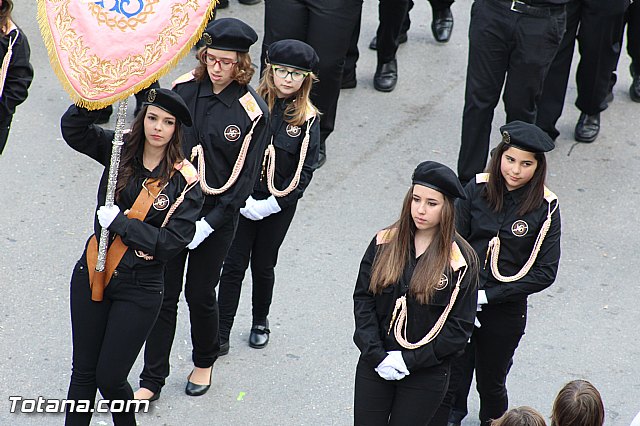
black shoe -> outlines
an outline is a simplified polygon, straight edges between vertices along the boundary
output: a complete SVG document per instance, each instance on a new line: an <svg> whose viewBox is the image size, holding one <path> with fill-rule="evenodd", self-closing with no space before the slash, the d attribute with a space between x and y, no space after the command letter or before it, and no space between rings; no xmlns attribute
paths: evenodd
<svg viewBox="0 0 640 426"><path fill-rule="evenodd" d="M398 38L398 44L402 44L407 42L408 40L408 36L406 32L401 34L400 34ZM369 45L369 49L373 50L377 50L377 36L374 36L371 41Z"/></svg>
<svg viewBox="0 0 640 426"><path fill-rule="evenodd" d="M268 326L262 325L253 325L251 329L249 341L249 346L253 348L260 349L264 348L268 344L270 331Z"/></svg>
<svg viewBox="0 0 640 426"><path fill-rule="evenodd" d="M586 143L590 143L594 141L597 137L599 133L600 127L600 113L592 115L588 115L582 112L577 123L575 129L574 137L576 141Z"/></svg>
<svg viewBox="0 0 640 426"><path fill-rule="evenodd" d="M148 399L151 402L158 400L160 398L161 390L160 390L156 392Z"/></svg>
<svg viewBox="0 0 640 426"><path fill-rule="evenodd" d="M216 5L216 9L225 9L229 7L229 0L220 0L217 6Z"/></svg>
<svg viewBox="0 0 640 426"><path fill-rule="evenodd" d="M341 89L352 89L356 87L357 85L357 81L355 73L355 72L345 77L344 74L341 83Z"/></svg>
<svg viewBox="0 0 640 426"><path fill-rule="evenodd" d="M450 7L442 10L437 11L433 10L433 18L431 26L432 33L436 41L443 43L448 42L451 36L454 22L452 13Z"/></svg>
<svg viewBox="0 0 640 426"><path fill-rule="evenodd" d="M254 5L259 3L263 0L239 0L239 3L246 5Z"/></svg>
<svg viewBox="0 0 640 426"><path fill-rule="evenodd" d="M389 92L393 91L396 85L398 77L397 70L397 60L393 59L392 61L382 64L378 64L376 71L374 75L374 88L379 91L385 92Z"/></svg>
<svg viewBox="0 0 640 426"><path fill-rule="evenodd" d="M225 342L221 342L219 351L218 356L224 356L228 354L230 349L230 346L229 341L223 341Z"/></svg>
<svg viewBox="0 0 640 426"><path fill-rule="evenodd" d="M636 102L640 102L640 74L636 73L632 70L631 75L632 73L632 83L629 90L630 97L632 101Z"/></svg>
<svg viewBox="0 0 640 426"><path fill-rule="evenodd" d="M185 393L190 396L199 396L204 395L208 391L211 386L212 367L211 366L209 385L201 385L193 383L189 380L192 373L190 373L188 377L188 381L185 389Z"/></svg>
<svg viewBox="0 0 640 426"><path fill-rule="evenodd" d="M315 164L314 169L317 169L323 166L326 162L326 139L321 139L320 143L319 150L318 162Z"/></svg>

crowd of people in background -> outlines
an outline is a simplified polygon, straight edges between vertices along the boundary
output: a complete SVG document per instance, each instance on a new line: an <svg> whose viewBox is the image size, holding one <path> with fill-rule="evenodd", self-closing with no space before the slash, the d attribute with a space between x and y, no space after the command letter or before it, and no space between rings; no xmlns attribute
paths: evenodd
<svg viewBox="0 0 640 426"><path fill-rule="evenodd" d="M158 399L169 375L169 358L176 328L178 298L184 288L191 328L193 370L188 374L185 394L199 397L210 389L215 361L230 352L230 337L246 269L252 270L252 320L248 345L261 350L270 342L269 309L272 301L277 259L299 201L317 169L327 161L326 140L334 130L340 90L357 88L356 66L363 0L265 0L264 27L257 91L250 84L255 72L248 49L260 39L256 31L240 19L218 17L209 23L197 48L194 69L163 90L158 82L137 94L135 117L120 170L115 205L105 205L106 176L102 177L96 209L95 236L105 228L117 236L111 246L119 253L98 301L92 289L92 236L73 271L71 286L73 370L67 398L94 400L98 389L106 399ZM397 222L375 234L362 259L354 292L355 342L361 353L355 373L354 419L357 425L410 425L459 426L468 413L467 402L474 373L480 400L479 420L483 426L546 426L544 416L531 407L510 408L505 382L527 322L527 297L553 284L559 266L561 224L558 198L545 184L547 172L546 153L555 147L576 40L580 51L577 77L579 119L573 132L576 142L593 143L600 131L600 114L610 104L625 27L632 80L629 96L640 103L640 5L629 0L475 0L471 7L467 70L457 173L442 164L427 160L416 167ZM33 77L28 40L11 18L12 0L0 0L0 154L4 148L15 108L25 100ZM398 84L398 46L407 41L413 0L379 0L379 26L368 46L378 53L372 87L381 92L392 92ZM111 132L98 125L109 121L111 107L95 112L71 105L61 120L63 138L72 148L108 166ZM562 387L552 407L551 426L603 426L604 406L598 390L586 380L575 380ZM429 0L432 10L431 30L436 43L448 43L454 27L453 0ZM507 116L496 148L489 153L494 112L502 94ZM144 366L135 394L126 378L145 341ZM92 414L67 413L67 425L88 425ZM112 415L116 425L136 425L133 412ZM140 216L138 194L148 197L147 210ZM230 7L229 0L221 0L218 9ZM261 0L237 0L252 6Z"/></svg>

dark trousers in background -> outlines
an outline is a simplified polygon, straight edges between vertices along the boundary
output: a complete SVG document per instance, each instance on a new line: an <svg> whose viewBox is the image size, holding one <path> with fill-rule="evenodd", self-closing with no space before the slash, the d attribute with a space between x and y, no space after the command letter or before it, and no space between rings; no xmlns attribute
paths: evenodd
<svg viewBox="0 0 640 426"><path fill-rule="evenodd" d="M526 325L527 309L526 300L523 301L492 305L484 305L482 311L478 312L477 317L481 324L480 328L474 328L470 343L466 346L464 355L453 360L452 370L457 370L448 391L447 397L451 401L458 401L453 403L452 408L461 407L461 402L467 399L475 365L477 388L480 398L480 411L479 416L482 426L489 426L492 419L497 419L508 410L508 396L506 386L506 378L513 363L512 359L516 349L524 333ZM457 374L466 374L466 377L461 377Z"/></svg>
<svg viewBox="0 0 640 426"><path fill-rule="evenodd" d="M268 46L273 42L284 39L296 39L306 42L314 48L320 59L318 78L319 82L314 85L311 98L313 103L323 114L320 124L320 132L321 142L324 142L334 129L339 95L345 58L349 46L347 42L351 37L359 19L362 8L362 0L265 0L265 32L262 50L262 58L261 75L264 65Z"/></svg>
<svg viewBox="0 0 640 426"><path fill-rule="evenodd" d="M640 73L640 1L636 0L629 7L626 14L627 48L628 55L631 59L631 68L635 74Z"/></svg>
<svg viewBox="0 0 640 426"><path fill-rule="evenodd" d="M76 264L72 275L70 300L73 344L73 369L67 399L95 401L97 388L104 398L110 400L133 400L133 390L126 379L156 319L162 302L163 292L163 270L159 267L145 271L117 269L105 290L103 302L95 302L91 300L88 270L84 258ZM71 413L67 412L65 426L89 426L93 413ZM115 426L136 426L135 413L120 413L113 412L112 416Z"/></svg>
<svg viewBox="0 0 640 426"><path fill-rule="evenodd" d="M559 132L555 126L562 113L566 94L576 39L578 40L580 59L576 72L577 93L576 107L582 112L588 115L594 115L604 110L607 106L605 100L611 88L611 76L616 67L620 52L620 40L623 30L624 12L610 13L601 7L595 7L591 1L574 0L567 4L567 29L544 84L544 88L538 104L538 112L536 124L554 139L558 138Z"/></svg>
<svg viewBox="0 0 640 426"><path fill-rule="evenodd" d="M14 115L9 115L11 116L0 118L0 154L1 155L6 145L13 116Z"/></svg>
<svg viewBox="0 0 640 426"><path fill-rule="evenodd" d="M189 258L186 279L184 286L186 300L188 305L193 349L192 359L195 366L201 368L211 367L217 358L219 350L218 311L215 289L218 283L223 262L233 239L238 220L236 215L233 219L223 224L193 250L184 250L167 263L165 278L165 292L161 310L155 325L146 343L144 357L145 365L140 377L140 386L157 393L164 385L170 371L169 359L177 322L177 307L182 287L186 259ZM203 216L209 212L210 208L204 206Z"/></svg>
<svg viewBox="0 0 640 426"><path fill-rule="evenodd" d="M242 283L247 268L251 263L252 285L252 311L253 325L265 325L271 304L275 279L274 269L276 265L279 251L294 216L297 204L296 204L256 222L241 216L239 220L237 233L225 260L219 289L220 329L220 341L228 341L239 303Z"/></svg>
<svg viewBox="0 0 640 426"><path fill-rule="evenodd" d="M441 402L447 391L449 380L450 361L446 361L439 365L414 371L400 380L394 380L388 381L380 377L373 367L359 359L357 366L355 378L354 413L354 426L423 426L428 424L438 409Z"/></svg>
<svg viewBox="0 0 640 426"><path fill-rule="evenodd" d="M547 71L556 53L565 30L566 14L563 7L548 7L549 16L540 17L510 10L511 3L500 0L477 0L472 4L469 34L469 50L460 151L458 161L458 176L462 182L467 182L484 170L489 150L491 127L495 109L504 85L503 99L507 116L506 122L517 120L533 123L536 117L536 106Z"/></svg>

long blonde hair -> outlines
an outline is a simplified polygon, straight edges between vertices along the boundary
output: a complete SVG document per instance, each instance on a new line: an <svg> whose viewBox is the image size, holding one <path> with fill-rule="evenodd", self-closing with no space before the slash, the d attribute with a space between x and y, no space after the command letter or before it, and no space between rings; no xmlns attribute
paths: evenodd
<svg viewBox="0 0 640 426"><path fill-rule="evenodd" d="M441 280L442 274L450 271L450 259L452 243L455 239L467 259L472 259L471 253L473 249L455 232L455 210L453 200L445 195L438 231L426 250L417 262L409 287L409 293L422 304L428 304ZM372 268L369 290L374 294L380 294L384 288L397 283L401 278L408 263L411 259L416 227L411 214L411 206L413 195L413 185L404 197L403 205L400 217L390 228L395 230L389 233L390 241L385 244L381 244L374 261Z"/></svg>
<svg viewBox="0 0 640 426"><path fill-rule="evenodd" d="M284 114L284 118L287 123L297 126L301 126L307 121L307 116L308 106L312 108L316 115L320 113L310 100L310 95L313 84L318 81L314 73L310 72L305 78L300 88L295 94L293 101L288 104ZM261 79L256 91L267 103L270 112L274 106L277 99L277 92L274 80L274 74L271 64L267 63Z"/></svg>

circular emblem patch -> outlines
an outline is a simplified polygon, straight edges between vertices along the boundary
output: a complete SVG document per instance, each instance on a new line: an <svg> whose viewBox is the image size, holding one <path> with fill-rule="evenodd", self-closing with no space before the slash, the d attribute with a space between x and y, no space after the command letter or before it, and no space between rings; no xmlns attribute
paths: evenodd
<svg viewBox="0 0 640 426"><path fill-rule="evenodd" d="M521 220L518 220L512 224L511 230L514 235L518 237L522 237L526 235L528 232L528 225L525 221Z"/></svg>
<svg viewBox="0 0 640 426"><path fill-rule="evenodd" d="M150 89L147 94L147 101L151 103L152 103L155 101L156 97L156 90L154 89Z"/></svg>
<svg viewBox="0 0 640 426"><path fill-rule="evenodd" d="M301 127L289 124L288 124L286 128L286 133L291 137L297 137L299 136L301 132Z"/></svg>
<svg viewBox="0 0 640 426"><path fill-rule="evenodd" d="M233 142L237 141L240 137L241 136L241 132L239 127L235 125L230 125L225 128L224 132L224 136L228 141Z"/></svg>
<svg viewBox="0 0 640 426"><path fill-rule="evenodd" d="M445 289L448 285L448 277L443 273L437 286L436 285L436 290L441 290Z"/></svg>
<svg viewBox="0 0 640 426"><path fill-rule="evenodd" d="M160 193L153 203L153 207L157 210L162 211L168 208L170 203L169 197L165 194Z"/></svg>

